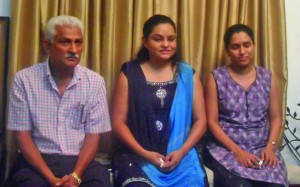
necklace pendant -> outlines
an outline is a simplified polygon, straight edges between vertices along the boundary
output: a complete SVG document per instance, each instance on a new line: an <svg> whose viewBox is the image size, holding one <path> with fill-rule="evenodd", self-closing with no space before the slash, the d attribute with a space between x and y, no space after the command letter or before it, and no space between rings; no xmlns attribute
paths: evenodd
<svg viewBox="0 0 300 187"><path fill-rule="evenodd" d="M164 89L160 87L156 92L157 99L158 97L161 101L161 108L163 108L164 104L164 100L167 95L167 91Z"/></svg>
<svg viewBox="0 0 300 187"><path fill-rule="evenodd" d="M160 131L163 129L163 123L161 121L157 120L156 119L155 123L157 130Z"/></svg>

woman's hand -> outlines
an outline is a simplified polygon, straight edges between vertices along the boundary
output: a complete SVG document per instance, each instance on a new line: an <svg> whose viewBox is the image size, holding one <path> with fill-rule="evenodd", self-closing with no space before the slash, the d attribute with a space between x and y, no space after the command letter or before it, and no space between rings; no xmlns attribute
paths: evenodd
<svg viewBox="0 0 300 187"><path fill-rule="evenodd" d="M261 155L261 159L264 160L264 166L268 166L274 168L278 165L278 159L275 153L275 146L271 144L268 143L264 150L262 151Z"/></svg>
<svg viewBox="0 0 300 187"><path fill-rule="evenodd" d="M178 150L176 151L174 151L170 153L166 156L166 162L163 168L164 170L169 171L173 170L180 162L184 156L184 153L182 151Z"/></svg>
<svg viewBox="0 0 300 187"><path fill-rule="evenodd" d="M240 163L245 167L251 168L256 167L260 167L259 163L260 159L261 158L259 158L255 155L241 149L237 149L239 150L233 152L234 155L236 160Z"/></svg>
<svg viewBox="0 0 300 187"><path fill-rule="evenodd" d="M148 161L157 167L157 168L162 169L163 169L167 161L166 157L163 155L159 153L150 151L145 151L147 152L143 155L142 156Z"/></svg>

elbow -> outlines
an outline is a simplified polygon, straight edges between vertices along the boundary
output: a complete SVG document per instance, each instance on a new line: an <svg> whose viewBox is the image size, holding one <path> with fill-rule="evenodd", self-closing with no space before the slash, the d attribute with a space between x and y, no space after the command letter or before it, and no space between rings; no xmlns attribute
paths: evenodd
<svg viewBox="0 0 300 187"><path fill-rule="evenodd" d="M207 130L211 132L214 131L215 127L214 129L215 125L213 125L217 123L216 122L212 120L208 120L207 123Z"/></svg>
<svg viewBox="0 0 300 187"><path fill-rule="evenodd" d="M121 129L121 125L124 124L122 120L118 119L112 119L112 133L117 136L120 134Z"/></svg>
<svg viewBox="0 0 300 187"><path fill-rule="evenodd" d="M115 134L118 128L117 126L118 126L116 121L114 120L112 120L112 132Z"/></svg>
<svg viewBox="0 0 300 187"><path fill-rule="evenodd" d="M203 130L204 130L204 134L208 129L208 123L205 119Z"/></svg>

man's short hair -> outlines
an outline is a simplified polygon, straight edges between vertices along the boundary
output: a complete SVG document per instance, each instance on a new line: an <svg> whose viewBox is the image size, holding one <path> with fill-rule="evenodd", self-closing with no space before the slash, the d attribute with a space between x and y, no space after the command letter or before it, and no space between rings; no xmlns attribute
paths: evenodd
<svg viewBox="0 0 300 187"><path fill-rule="evenodd" d="M55 37L57 30L56 32L56 27L59 26L63 26L76 27L80 29L83 35L83 25L81 21L77 18L72 16L60 15L62 16L56 16L51 18L48 22L46 28L46 39L52 41L53 41L54 35Z"/></svg>

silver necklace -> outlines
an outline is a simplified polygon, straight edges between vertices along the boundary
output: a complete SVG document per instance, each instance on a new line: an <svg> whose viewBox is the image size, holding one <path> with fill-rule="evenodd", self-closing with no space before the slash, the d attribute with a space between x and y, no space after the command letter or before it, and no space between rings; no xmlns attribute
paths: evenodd
<svg viewBox="0 0 300 187"><path fill-rule="evenodd" d="M165 99L167 95L167 91L164 89L160 87L156 92L157 99L158 97L161 101L161 108L163 108L164 104L164 99Z"/></svg>

